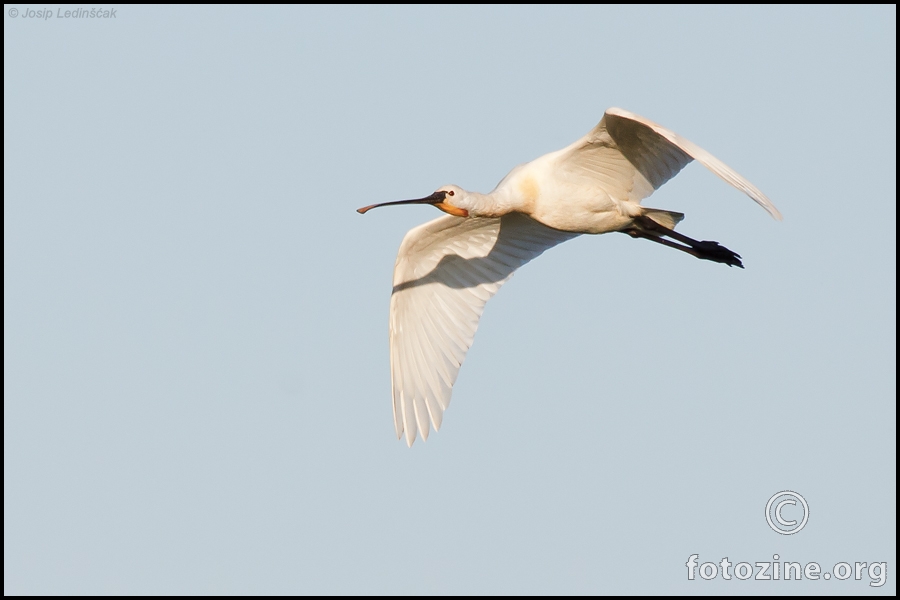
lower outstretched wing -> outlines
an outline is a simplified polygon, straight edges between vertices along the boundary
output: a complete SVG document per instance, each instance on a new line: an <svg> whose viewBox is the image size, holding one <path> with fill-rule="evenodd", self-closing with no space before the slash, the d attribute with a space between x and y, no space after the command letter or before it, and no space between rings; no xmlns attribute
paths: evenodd
<svg viewBox="0 0 900 600"><path fill-rule="evenodd" d="M548 228L522 214L512 213L501 218L465 218L445 216L413 229L404 238L396 261L390 307L390 346L394 420L398 438L405 433L408 446L414 442L417 429L426 440L430 424L438 431L460 367L473 340L485 304L511 276L514 271L550 248L579 235Z"/></svg>

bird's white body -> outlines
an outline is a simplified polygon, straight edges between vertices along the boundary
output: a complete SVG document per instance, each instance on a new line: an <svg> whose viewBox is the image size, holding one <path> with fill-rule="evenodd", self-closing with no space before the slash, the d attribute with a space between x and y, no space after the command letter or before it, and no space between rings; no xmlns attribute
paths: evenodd
<svg viewBox="0 0 900 600"><path fill-rule="evenodd" d="M485 304L516 269L548 249L579 234L597 234L620 231L668 245L706 259L741 267L739 256L713 242L697 242L672 231L683 214L643 207L640 202L694 159L752 198L778 220L781 215L764 194L719 160L697 146L649 120L620 109L609 109L594 130L568 147L514 168L490 194L468 192L456 186L444 186L428 198L405 202L430 203L455 216L445 216L410 230L403 240L396 260L390 314L391 367L395 426L398 437L404 435L411 446L418 432L427 439L430 424L437 431L450 399L452 387L473 337ZM674 237L691 245L679 246L661 236Z"/></svg>
<svg viewBox="0 0 900 600"><path fill-rule="evenodd" d="M514 206L513 210L527 214L539 222L555 229L580 233L600 234L620 230L628 225L633 217L641 214L641 208L638 201L611 195L603 186L588 178L560 177L556 173L556 165L561 159L557 151L515 168L490 195L495 198L508 198L514 201L503 203Z"/></svg>

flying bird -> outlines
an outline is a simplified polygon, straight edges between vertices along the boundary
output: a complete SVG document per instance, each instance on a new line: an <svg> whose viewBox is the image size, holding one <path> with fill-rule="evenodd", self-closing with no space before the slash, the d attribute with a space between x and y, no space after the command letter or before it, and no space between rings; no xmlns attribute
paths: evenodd
<svg viewBox="0 0 900 600"><path fill-rule="evenodd" d="M673 132L637 114L611 107L596 127L570 146L515 167L488 195L447 184L425 198L375 204L358 209L359 214L388 205L430 204L448 214L410 230L402 241L395 264L390 309L390 351L394 422L397 436L412 446L418 432L427 440L430 425L439 430L459 369L471 344L485 305L515 270L550 248L581 234L620 232L668 246L702 259L743 268L740 255L713 241L697 241L673 230L685 215L678 212L642 207L641 202L695 159L760 205L776 219L781 220L780 212L761 191L711 154Z"/></svg>

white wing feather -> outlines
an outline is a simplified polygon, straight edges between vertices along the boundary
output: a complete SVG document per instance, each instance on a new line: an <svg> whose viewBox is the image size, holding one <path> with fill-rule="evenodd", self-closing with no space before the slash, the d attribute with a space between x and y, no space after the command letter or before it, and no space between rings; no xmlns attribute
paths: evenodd
<svg viewBox="0 0 900 600"><path fill-rule="evenodd" d="M404 238L396 261L390 307L390 345L394 419L398 439L405 431L407 444L412 445L418 432L427 440L430 424L438 431L460 367L473 340L485 304L511 276L514 271L546 250L578 235L548 228L522 214L513 213L500 218L463 218L445 216L413 229Z"/></svg>
<svg viewBox="0 0 900 600"><path fill-rule="evenodd" d="M574 175L591 178L601 183L612 196L639 202L674 176L694 158L721 178L746 194L778 220L782 219L780 212L762 192L732 169L703 149L675 133L650 120L620 108L610 108L596 127L588 134L573 144L557 153L558 166Z"/></svg>

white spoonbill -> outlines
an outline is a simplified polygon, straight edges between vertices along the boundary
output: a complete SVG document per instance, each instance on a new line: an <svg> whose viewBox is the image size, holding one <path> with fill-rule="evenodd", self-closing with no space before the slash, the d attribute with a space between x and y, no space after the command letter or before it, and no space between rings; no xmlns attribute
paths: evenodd
<svg viewBox="0 0 900 600"><path fill-rule="evenodd" d="M695 159L767 210L775 219L782 219L778 210L762 192L718 159L684 138L643 117L612 107L593 130L570 146L515 167L490 193L484 195L447 184L425 198L376 204L358 209L359 214L383 205L430 204L449 214L410 230L402 241L395 265L390 310L390 349L394 423L398 439L404 434L411 447L418 431L427 440L430 425L437 431L450 401L452 387L472 341L485 304L517 269L551 247L582 234L620 232L675 248L701 259L742 267L739 255L713 241L696 241L673 230L685 215L676 212L642 207L639 203Z"/></svg>

